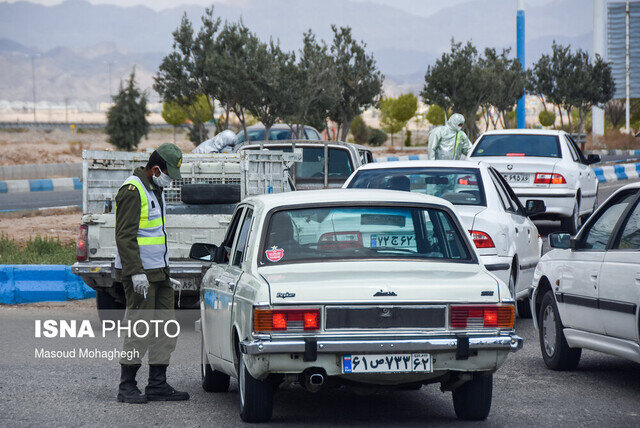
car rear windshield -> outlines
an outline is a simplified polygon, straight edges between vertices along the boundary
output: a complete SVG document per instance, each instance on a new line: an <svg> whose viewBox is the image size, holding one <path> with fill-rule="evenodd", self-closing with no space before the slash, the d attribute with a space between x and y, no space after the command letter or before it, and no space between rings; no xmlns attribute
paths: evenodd
<svg viewBox="0 0 640 428"><path fill-rule="evenodd" d="M471 156L474 157L499 156L526 157L543 157L560 158L561 155L558 137L553 135L522 135L506 134L504 135L486 135L482 137Z"/></svg>
<svg viewBox="0 0 640 428"><path fill-rule="evenodd" d="M459 226L449 213L441 209L398 206L347 206L333 207L320 206L312 208L280 210L270 216L260 261L261 265L336 260L399 259L431 259L443 261L473 261L466 236L462 236Z"/></svg>
<svg viewBox="0 0 640 428"><path fill-rule="evenodd" d="M359 170L349 184L348 188L360 188L383 189L407 191L441 197L456 205L469 205L486 206L484 190L479 169L473 168L382 168L380 169Z"/></svg>

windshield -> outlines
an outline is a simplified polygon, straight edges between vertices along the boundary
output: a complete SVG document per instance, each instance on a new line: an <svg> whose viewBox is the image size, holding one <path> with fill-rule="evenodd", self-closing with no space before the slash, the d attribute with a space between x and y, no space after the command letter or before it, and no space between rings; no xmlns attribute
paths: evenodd
<svg viewBox="0 0 640 428"><path fill-rule="evenodd" d="M270 137L270 140L291 140L291 129L271 129L269 133ZM265 129L251 129L247 131L251 141L261 141L265 139ZM237 134L239 144L245 141L245 135L243 130Z"/></svg>
<svg viewBox="0 0 640 428"><path fill-rule="evenodd" d="M289 262L304 262L330 260L401 259L430 259L452 261L472 261L473 259L465 240L452 217L445 210L410 207L383 207L377 206L355 207L351 206L337 207L321 207L277 211L270 217L260 261L261 265L266 265Z"/></svg>
<svg viewBox="0 0 640 428"><path fill-rule="evenodd" d="M544 157L561 158L560 148L557 136L551 135L520 135L486 135L482 137L472 155L472 157L497 156L527 157Z"/></svg>
<svg viewBox="0 0 640 428"><path fill-rule="evenodd" d="M469 168L387 168L379 169L359 170L349 184L348 188L362 188L383 189L407 191L441 197L456 205L469 205L486 206L484 191L479 169Z"/></svg>

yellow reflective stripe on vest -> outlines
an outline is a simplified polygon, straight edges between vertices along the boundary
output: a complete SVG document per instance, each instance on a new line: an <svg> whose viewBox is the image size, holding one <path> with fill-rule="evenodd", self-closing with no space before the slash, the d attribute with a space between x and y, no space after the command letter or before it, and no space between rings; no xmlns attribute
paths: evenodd
<svg viewBox="0 0 640 428"><path fill-rule="evenodd" d="M137 239L138 245L161 245L165 244L166 240L167 239L163 236L159 237L137 237Z"/></svg>
<svg viewBox="0 0 640 428"><path fill-rule="evenodd" d="M142 188L142 184L138 180L133 179L125 181L124 185L130 184L135 186L139 193L141 201L141 213L140 217L139 228L143 228L156 227L162 225L162 217L155 220L150 221L148 220L149 212L148 197L147 199L146 191Z"/></svg>

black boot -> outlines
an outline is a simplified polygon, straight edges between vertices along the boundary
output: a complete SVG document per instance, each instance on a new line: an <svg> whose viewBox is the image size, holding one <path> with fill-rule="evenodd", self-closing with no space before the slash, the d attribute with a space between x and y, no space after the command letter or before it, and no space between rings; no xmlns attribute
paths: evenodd
<svg viewBox="0 0 640 428"><path fill-rule="evenodd" d="M137 383L135 379L137 372L141 365L129 365L121 364L121 375L117 399L118 402L142 404L147 402L147 398L137 387Z"/></svg>
<svg viewBox="0 0 640 428"><path fill-rule="evenodd" d="M166 375L167 365L149 365L149 379L148 384L145 389L146 396L149 401L181 401L190 399L188 392L177 391L166 382Z"/></svg>

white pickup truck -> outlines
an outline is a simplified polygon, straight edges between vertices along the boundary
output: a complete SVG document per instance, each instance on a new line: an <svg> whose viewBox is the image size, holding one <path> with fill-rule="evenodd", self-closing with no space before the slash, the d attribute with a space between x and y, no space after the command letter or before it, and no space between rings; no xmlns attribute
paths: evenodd
<svg viewBox="0 0 640 428"><path fill-rule="evenodd" d="M200 281L203 272L202 263L189 260L189 249L194 242L218 242L222 240L237 202L248 196L269 193L285 192L293 189L289 171L293 162L301 160L300 154L271 151L252 151L238 154L184 154L181 169L182 179L174 181L165 191L167 207L166 223L170 261L169 266L171 277L180 281L182 287L177 290L179 297L176 301L180 307L197 307ZM77 261L72 267L72 272L82 277L85 283L97 291L97 309L101 318L114 318L125 308L125 299L122 284L114 280L115 242L115 196L120 186L136 167L146 164L150 153L111 152L107 151L83 151L83 214L77 241Z"/></svg>

